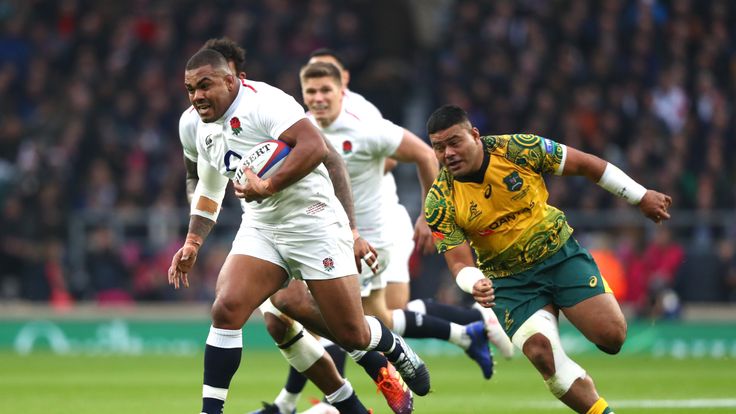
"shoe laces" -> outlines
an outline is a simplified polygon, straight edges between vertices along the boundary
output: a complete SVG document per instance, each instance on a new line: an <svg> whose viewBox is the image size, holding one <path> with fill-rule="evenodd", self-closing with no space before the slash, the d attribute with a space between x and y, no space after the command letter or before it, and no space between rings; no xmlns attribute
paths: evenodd
<svg viewBox="0 0 736 414"><path fill-rule="evenodd" d="M392 376L388 368L382 367L379 372L379 377L377 383L377 393L382 393L388 396L392 400L404 398L405 388L406 386L400 375Z"/></svg>

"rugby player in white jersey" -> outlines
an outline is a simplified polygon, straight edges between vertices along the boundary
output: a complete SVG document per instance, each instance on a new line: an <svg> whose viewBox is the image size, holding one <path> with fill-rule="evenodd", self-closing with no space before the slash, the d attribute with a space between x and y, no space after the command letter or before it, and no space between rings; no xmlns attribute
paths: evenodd
<svg viewBox="0 0 736 414"><path fill-rule="evenodd" d="M414 249L424 254L434 253L431 231L420 213L412 230L410 217L406 209L399 201L395 179L391 170L397 163L390 157L387 161L382 189L387 209L386 217L390 222L388 227L391 234L390 239L394 241L392 249L392 259L389 263L389 268L383 273L386 284L385 295L388 308L393 310L395 324L393 330L403 336L406 318L412 315L402 314L402 308L420 314L427 314L459 324L465 325L477 320L483 320L490 342L496 346L504 357L509 358L513 355L514 349L513 345L500 324L494 312L477 304L470 308L447 305L424 299L416 299L409 302L410 294L408 262ZM384 119L379 109L361 95L349 89L350 73L337 53L331 49L321 48L312 52L308 63L323 62L332 63L340 70L344 93L343 104L347 110L365 120L374 120L380 122L391 122Z"/></svg>
<svg viewBox="0 0 736 414"><path fill-rule="evenodd" d="M365 122L346 110L342 105L343 99L342 83L338 68L330 63L318 62L306 66L300 73L303 98L310 111L310 118L333 146L339 148L346 162L353 190L357 229L379 252L379 270L376 275L366 269L361 273L363 304L367 313L377 315L389 326L393 325L392 314L386 307L384 292L385 283L381 277L390 261L392 242L389 238L384 199L381 190L385 159L390 155L402 161L411 162L417 165L425 194L429 189L429 180L436 176L438 170L432 149L413 134L405 133L403 129L387 121L379 122L375 119ZM487 378L492 374L492 362L483 323L479 321L474 324L475 330L425 316L425 325L432 335L422 336L445 339L457 344L468 351L470 356L478 362ZM290 372L290 378L295 374Z"/></svg>
<svg viewBox="0 0 736 414"><path fill-rule="evenodd" d="M339 70L335 65L323 62L316 62L303 67L300 73L303 99L309 110L309 118L341 153L346 163L353 191L356 225L359 232L379 251L379 270L376 275L365 269L361 273L363 306L367 313L375 315L391 328L396 324L393 313L387 309L384 290L386 283L383 277L391 261L393 242L390 238L393 234L388 227L391 223L387 216L388 207L381 189L383 181L385 160L390 156L400 161L416 164L423 193L427 193L433 179L437 175L438 167L431 148L418 137L388 121L362 120L342 105L343 99L342 81ZM486 377L491 377L492 363L482 321L465 327L424 315L421 332L413 337L430 337L447 340L460 346L480 365ZM427 225L421 220L418 225Z"/></svg>
<svg viewBox="0 0 736 414"><path fill-rule="evenodd" d="M273 403L264 402L263 407L254 413L269 414L291 413L295 411L299 395L305 384L304 377L308 377L328 397L346 382L342 376L345 359L345 352L335 353L340 360L332 362L331 354L298 322L290 318L275 307L269 298L259 307L269 332L295 374L296 381L288 378L287 383ZM376 351L364 352L354 351L351 356L377 384L393 411L398 414L409 411L413 406L412 394L383 354ZM190 202L198 181L197 168L196 127L203 121L191 105L181 116L179 129L187 175L187 197ZM335 187L336 195L347 211L352 211L352 193L341 157L327 141L329 153L324 162ZM216 50L224 56L232 73L245 81L245 50L229 38L209 39L202 47ZM302 281L292 280L289 287L276 293L282 303L293 303L314 302L307 290L290 287L303 285ZM318 311L311 305L306 323L314 330L331 337ZM327 403L318 402L303 413L310 414L333 414L338 410ZM353 248L358 264L365 251L362 238ZM377 264L366 260L366 263ZM275 323L277 319L283 323Z"/></svg>
<svg viewBox="0 0 736 414"><path fill-rule="evenodd" d="M292 147L290 155L277 173L266 181L246 169L247 184L235 186L237 195L247 201L243 222L218 278L215 299L212 310L212 326L206 345L202 413L221 413L231 379L238 367L242 350L242 327L256 307L279 289L292 276L306 281L327 325L337 342L347 349L378 350L394 363L408 384L424 391L429 389L429 376L425 366L400 337L394 335L377 319L363 315L358 296L358 282L353 254L353 239L345 212L336 199L334 189L321 163L328 152L324 140L304 116L303 110L292 98L275 88L260 82L240 82L230 71L224 57L214 50L206 49L198 52L188 61L185 73L185 83L190 100L204 124L197 125L198 181L192 202L189 230L184 245L174 256L169 271L169 284L188 286L188 274L195 262L197 253L216 220L228 180L233 178L240 158L258 143L268 139L281 139ZM333 401L357 400L347 382L333 397Z"/></svg>

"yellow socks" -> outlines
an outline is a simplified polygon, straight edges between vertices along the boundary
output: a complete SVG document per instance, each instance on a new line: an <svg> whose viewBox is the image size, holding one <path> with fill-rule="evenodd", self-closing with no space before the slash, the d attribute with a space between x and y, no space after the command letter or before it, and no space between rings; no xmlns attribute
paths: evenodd
<svg viewBox="0 0 736 414"><path fill-rule="evenodd" d="M589 409L586 414L615 414L609 406L607 402L603 398L599 398Z"/></svg>

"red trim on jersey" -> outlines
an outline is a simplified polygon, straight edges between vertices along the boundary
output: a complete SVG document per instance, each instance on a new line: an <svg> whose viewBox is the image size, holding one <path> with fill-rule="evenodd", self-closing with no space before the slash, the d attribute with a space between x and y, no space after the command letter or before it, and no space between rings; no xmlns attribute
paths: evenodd
<svg viewBox="0 0 736 414"><path fill-rule="evenodd" d="M246 84L244 79L241 79L241 84L245 87L250 88L253 92L257 93L257 90L252 86L248 84Z"/></svg>
<svg viewBox="0 0 736 414"><path fill-rule="evenodd" d="M345 111L347 114L352 116L358 120L360 120L360 117L355 114L354 114L346 109Z"/></svg>
<svg viewBox="0 0 736 414"><path fill-rule="evenodd" d="M196 109L194 108L192 104L187 111L187 112L191 112L192 111Z"/></svg>

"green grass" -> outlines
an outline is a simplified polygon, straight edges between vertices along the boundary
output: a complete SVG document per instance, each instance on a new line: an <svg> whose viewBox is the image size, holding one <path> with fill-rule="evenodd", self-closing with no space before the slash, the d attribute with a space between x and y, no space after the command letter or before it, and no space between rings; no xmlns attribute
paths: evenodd
<svg viewBox="0 0 736 414"><path fill-rule="evenodd" d="M45 354L22 356L0 352L0 412L31 414L167 414L198 413L201 384L201 355L193 357L147 356L142 357L74 356L61 357ZM612 357L602 356L576 359L592 375L600 392L614 405L619 402L618 413L736 413L736 359L657 359L627 356ZM428 396L415 399L416 413L525 413L536 414L568 412L546 390L541 380L528 362L518 357L510 361L498 361L496 374L491 381L483 381L479 369L464 356L426 357L432 376L433 392ZM286 365L276 351L246 351L241 367L234 380L225 414L243 414L256 408L261 400L271 400L281 388L285 377ZM356 365L348 363L348 376L365 404L379 413L389 412L373 385ZM703 399L705 407L663 408L664 400L688 400ZM318 392L311 384L304 393L305 397L318 396ZM308 398L302 398L300 409L308 407ZM727 407L712 407L719 402ZM643 407L645 403L656 407Z"/></svg>

